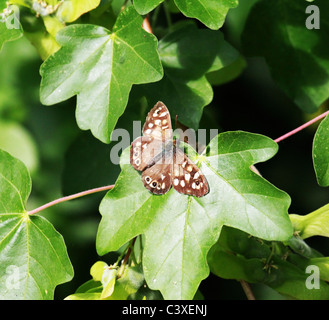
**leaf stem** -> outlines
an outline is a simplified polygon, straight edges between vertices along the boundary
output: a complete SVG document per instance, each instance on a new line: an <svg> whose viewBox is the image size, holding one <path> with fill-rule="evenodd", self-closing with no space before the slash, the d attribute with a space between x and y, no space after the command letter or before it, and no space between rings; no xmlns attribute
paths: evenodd
<svg viewBox="0 0 329 320"><path fill-rule="evenodd" d="M256 299L253 293L249 284L249 283L244 280L240 280L240 283L246 295L248 300L256 300Z"/></svg>
<svg viewBox="0 0 329 320"><path fill-rule="evenodd" d="M84 191L71 195L57 199L39 207L33 210L27 212L28 215L32 215L46 209L59 203L67 201L81 197L91 194L103 191L110 190L115 186L113 185L108 185L110 186L105 186L92 189Z"/></svg>
<svg viewBox="0 0 329 320"><path fill-rule="evenodd" d="M278 143L279 142L291 136L307 127L311 125L317 121L323 118L327 115L329 114L329 111L327 111L325 112L311 120L307 122L293 130L289 132L274 140L274 142Z"/></svg>

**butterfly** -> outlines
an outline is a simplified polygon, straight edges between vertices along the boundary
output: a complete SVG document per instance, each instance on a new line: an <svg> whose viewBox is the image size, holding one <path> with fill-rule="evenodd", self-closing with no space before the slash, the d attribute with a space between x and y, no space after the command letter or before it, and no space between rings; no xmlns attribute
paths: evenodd
<svg viewBox="0 0 329 320"><path fill-rule="evenodd" d="M130 152L130 162L134 169L138 171L142 171L141 178L146 189L155 194L160 195L167 193L170 190L171 186L180 193L200 197L206 195L209 191L209 187L206 179L197 165L193 163L181 149L177 147L175 141L173 141L173 134L170 114L165 104L159 101L155 105L149 112L142 130L143 136L139 137L132 142Z"/></svg>

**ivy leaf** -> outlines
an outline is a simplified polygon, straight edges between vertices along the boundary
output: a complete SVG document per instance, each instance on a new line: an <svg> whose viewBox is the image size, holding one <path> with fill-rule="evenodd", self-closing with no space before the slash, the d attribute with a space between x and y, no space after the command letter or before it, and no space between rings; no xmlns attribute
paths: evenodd
<svg viewBox="0 0 329 320"><path fill-rule="evenodd" d="M77 94L77 107L76 116L79 127L84 130L90 129L95 136L103 142L109 143L111 134L119 118L125 110L132 85L160 80L163 75L162 67L156 50L157 44L156 38L142 29L142 17L130 6L120 13L114 26L112 32L102 27L91 25L72 25L61 30L56 37L62 48L42 64L40 72L42 76L41 87L41 100L43 104L50 105L63 101Z"/></svg>
<svg viewBox="0 0 329 320"><path fill-rule="evenodd" d="M223 34L219 31L215 31L203 29L199 29L193 24L188 24L180 27L176 30L164 37L159 43L158 48L165 75L162 80L155 83L144 85L145 94L150 105L155 104L158 100L164 101L170 110L172 115L177 115L178 120L183 124L190 128L197 129L203 112L203 108L211 102L213 97L213 90L206 77L206 73L219 70L233 63L238 59L239 55L238 51L225 41Z"/></svg>
<svg viewBox="0 0 329 320"><path fill-rule="evenodd" d="M0 262L1 266L0 273L0 299L52 299L55 287L59 284L71 280L73 276L73 270L69 260L63 238L45 218L35 215L31 216L27 214L25 207L31 188L31 180L28 172L23 163L6 152L0 149Z"/></svg>
<svg viewBox="0 0 329 320"><path fill-rule="evenodd" d="M318 128L314 137L313 146L313 162L317 180L319 185L325 187L329 186L329 148L328 144L329 138L329 116L325 116L327 117L323 120L322 120Z"/></svg>
<svg viewBox="0 0 329 320"><path fill-rule="evenodd" d="M0 51L4 43L9 41L13 41L23 36L23 32L22 27L19 21L19 10L17 6L12 5L7 7L5 0L0 0Z"/></svg>
<svg viewBox="0 0 329 320"><path fill-rule="evenodd" d="M326 40L329 30L328 18L329 8L329 2L325 0L319 0L316 3L321 13L321 25L319 30L310 30L304 25L307 17L305 11L308 4L303 1L275 0L262 0L255 4L252 8L248 18L246 24L242 37L242 43L246 54L254 56L264 56L274 79L281 88L303 111L310 112L315 112L318 108L329 96L329 60L327 52Z"/></svg>
<svg viewBox="0 0 329 320"><path fill-rule="evenodd" d="M185 16L198 19L210 29L219 29L224 23L227 14L230 8L235 8L238 4L238 0L175 0L175 4L179 9ZM141 14L146 14L152 10L161 3L164 1L162 0L135 0L134 5L137 11Z"/></svg>
<svg viewBox="0 0 329 320"><path fill-rule="evenodd" d="M277 144L270 139L259 135L242 132L226 132L211 140L205 155L199 156L192 152L190 158L201 162L201 170L206 175L210 188L209 194L201 198L196 198L177 193L173 188L163 196L153 195L145 189L138 172L133 169L129 162L129 148L124 151L121 160L121 173L114 188L105 197L99 206L102 217L97 236L97 250L100 255L116 250L132 238L143 233L146 239L143 254L143 267L146 280L150 288L160 290L165 299L192 299L202 279L206 278L209 272L206 258L208 251L218 238L222 225L226 224L244 230L253 235L266 239L281 240L291 238L292 228L287 212L290 201L289 196L272 185L249 169L252 164L267 160L277 152Z"/></svg>

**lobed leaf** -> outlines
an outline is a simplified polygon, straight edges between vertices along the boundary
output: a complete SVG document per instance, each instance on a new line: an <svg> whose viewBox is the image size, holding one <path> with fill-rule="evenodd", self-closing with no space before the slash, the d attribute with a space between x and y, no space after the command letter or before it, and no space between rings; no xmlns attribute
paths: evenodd
<svg viewBox="0 0 329 320"><path fill-rule="evenodd" d="M40 94L42 103L48 105L54 104L65 100L77 94L77 107L76 116L79 127L84 130L90 129L95 137L106 143L110 143L110 136L119 118L125 110L132 85L160 80L163 75L162 67L156 50L157 42L155 37L142 29L142 19L132 6L121 12L111 32L105 28L93 25L71 25L61 30L56 37L62 48L43 63L40 70L42 77Z"/></svg>
<svg viewBox="0 0 329 320"><path fill-rule="evenodd" d="M207 153L200 157L191 151L191 155L201 163L201 170L206 175L210 188L209 194L201 198L196 198L177 193L173 188L163 196L153 195L145 189L138 172L133 169L129 162L129 149L125 150L121 158L121 173L114 188L103 199L100 206L102 217L97 236L97 250L100 255L116 250L129 240L140 234L144 234L146 239L143 254L143 267L146 280L150 288L160 290L165 299L192 299L202 279L206 278L209 271L206 258L210 248L217 241L222 225L229 225L246 231L253 235L272 240L286 240L292 236L292 228L287 213L290 202L289 196L249 170L252 164L269 159L277 152L277 145L270 139L259 135L242 132L226 132L213 139L207 148Z"/></svg>
<svg viewBox="0 0 329 320"><path fill-rule="evenodd" d="M25 166L20 161L4 151L0 150L0 262L1 266L0 273L0 299L52 299L55 287L59 284L70 280L73 276L73 270L67 254L66 248L62 237L47 220L37 215L29 216L26 211L26 202L31 190L31 182L29 174Z"/></svg>

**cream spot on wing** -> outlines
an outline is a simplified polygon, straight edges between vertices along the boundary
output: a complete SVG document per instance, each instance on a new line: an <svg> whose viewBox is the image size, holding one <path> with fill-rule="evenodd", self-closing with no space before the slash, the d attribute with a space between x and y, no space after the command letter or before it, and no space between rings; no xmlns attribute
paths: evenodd
<svg viewBox="0 0 329 320"><path fill-rule="evenodd" d="M199 172L196 172L193 178L193 179L197 179L199 176Z"/></svg>
<svg viewBox="0 0 329 320"><path fill-rule="evenodd" d="M166 111L162 113L158 116L160 117L163 117L167 115L167 112Z"/></svg>
<svg viewBox="0 0 329 320"><path fill-rule="evenodd" d="M179 181L176 177L174 180L174 184L176 187L179 183Z"/></svg>
<svg viewBox="0 0 329 320"><path fill-rule="evenodd" d="M191 174L187 173L185 175L185 180L188 181L190 180L190 175Z"/></svg>
<svg viewBox="0 0 329 320"><path fill-rule="evenodd" d="M155 125L159 125L158 126L161 124L161 120L158 119L154 121Z"/></svg>
<svg viewBox="0 0 329 320"><path fill-rule="evenodd" d="M145 132L147 134L149 134L153 131L151 129L147 129Z"/></svg>
<svg viewBox="0 0 329 320"><path fill-rule="evenodd" d="M162 185L162 189L166 188L165 187L165 183L163 181Z"/></svg>
<svg viewBox="0 0 329 320"><path fill-rule="evenodd" d="M161 179L164 180L165 176L166 175L161 174Z"/></svg>
<svg viewBox="0 0 329 320"><path fill-rule="evenodd" d="M190 164L187 168L187 171L191 172L193 168L192 167Z"/></svg>
<svg viewBox="0 0 329 320"><path fill-rule="evenodd" d="M149 123L148 126L150 128L151 128L155 125L153 123Z"/></svg>
<svg viewBox="0 0 329 320"><path fill-rule="evenodd" d="M185 187L185 183L183 179L182 181L181 179L180 184L182 187Z"/></svg>
<svg viewBox="0 0 329 320"><path fill-rule="evenodd" d="M136 147L140 147L141 146L141 142L139 141L137 142L136 143Z"/></svg>
<svg viewBox="0 0 329 320"><path fill-rule="evenodd" d="M162 121L162 125L166 125L167 124L167 120L165 119L163 120Z"/></svg>
<svg viewBox="0 0 329 320"><path fill-rule="evenodd" d="M192 186L192 188L195 189L196 187L196 185L193 181Z"/></svg>

